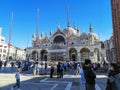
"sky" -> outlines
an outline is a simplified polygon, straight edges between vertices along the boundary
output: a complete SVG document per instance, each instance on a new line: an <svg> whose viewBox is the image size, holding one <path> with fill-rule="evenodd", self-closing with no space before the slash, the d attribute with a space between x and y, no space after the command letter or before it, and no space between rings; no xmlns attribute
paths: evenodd
<svg viewBox="0 0 120 90"><path fill-rule="evenodd" d="M38 22L39 20L38 27L38 33L39 35L43 32L45 36L49 36L50 30L51 28L52 32L55 32L57 29L58 24L60 24L61 30L65 29L67 26L67 8L69 5L69 12L70 22L70 26L75 26L79 28L80 29L80 33L84 32L89 33L89 28L90 24L92 24L93 30L96 34L98 34L99 39L105 41L103 40L109 39L112 35L113 30L112 29L112 24L111 7L110 0L0 0L0 27L2 27L2 36L4 36L6 40L4 41L8 44L10 29L10 22L12 14L13 11L12 31L12 35L10 43L13 45L22 49L32 46L32 34L36 33L36 27L37 11L39 7L39 17Z"/></svg>

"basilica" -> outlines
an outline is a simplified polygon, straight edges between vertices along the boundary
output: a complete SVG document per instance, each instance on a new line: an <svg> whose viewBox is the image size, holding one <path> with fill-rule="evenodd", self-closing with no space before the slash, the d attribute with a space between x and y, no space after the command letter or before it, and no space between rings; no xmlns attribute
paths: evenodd
<svg viewBox="0 0 120 90"><path fill-rule="evenodd" d="M58 25L56 32L53 33L50 29L50 36L44 36L42 32L38 39L38 47L36 47L36 36L34 33L32 36L32 47L30 47L26 48L27 58L27 59L31 60L44 61L49 61L53 60L58 61L71 61L80 62L84 62L85 59L90 59L93 63L96 62L101 62L105 60L106 58L105 51L100 40L99 40L98 36L94 31L92 28L92 26L91 24L89 28L89 32L88 34L84 32L80 33L80 30L78 28L72 27L68 23L67 27L65 29L61 30L60 25Z"/></svg>

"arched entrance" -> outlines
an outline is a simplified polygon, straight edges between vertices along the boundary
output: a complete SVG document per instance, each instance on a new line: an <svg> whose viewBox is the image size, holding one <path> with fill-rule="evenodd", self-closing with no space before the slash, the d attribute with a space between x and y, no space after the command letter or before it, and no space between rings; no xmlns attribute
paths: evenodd
<svg viewBox="0 0 120 90"><path fill-rule="evenodd" d="M71 61L77 61L77 50L75 48L71 48L69 51L70 62Z"/></svg>
<svg viewBox="0 0 120 90"><path fill-rule="evenodd" d="M94 56L95 58L94 59L98 61L100 61L99 50L100 49L96 48L94 50Z"/></svg>
<svg viewBox="0 0 120 90"><path fill-rule="evenodd" d="M47 51L46 50L42 50L41 53L41 61L47 61Z"/></svg>
<svg viewBox="0 0 120 90"><path fill-rule="evenodd" d="M65 40L63 36L57 36L55 37L53 42L56 43L65 43Z"/></svg>
<svg viewBox="0 0 120 90"><path fill-rule="evenodd" d="M90 57L90 50L87 48L83 48L83 50L82 48L80 52L81 56L80 54L81 58L81 62L84 62L85 59L89 59Z"/></svg>
<svg viewBox="0 0 120 90"><path fill-rule="evenodd" d="M36 57L38 62L38 52L37 51L33 51L32 54L32 59L35 60L36 60Z"/></svg>

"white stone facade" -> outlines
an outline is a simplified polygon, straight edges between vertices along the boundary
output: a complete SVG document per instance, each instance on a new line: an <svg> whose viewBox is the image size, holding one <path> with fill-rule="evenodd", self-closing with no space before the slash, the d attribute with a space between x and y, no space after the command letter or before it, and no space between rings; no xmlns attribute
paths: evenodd
<svg viewBox="0 0 120 90"><path fill-rule="evenodd" d="M6 60L7 53L8 47L6 43L5 42L5 38L1 35L2 33L2 28L0 26L0 60Z"/></svg>
<svg viewBox="0 0 120 90"><path fill-rule="evenodd" d="M8 44L7 43L5 43L5 37L4 37L1 35L2 34L2 28L0 27L0 60L5 61L7 57L10 57L12 60L25 60L26 59L26 53L25 50L18 48L12 45L11 44L9 49L9 54L8 54ZM9 55L9 56L8 56Z"/></svg>
<svg viewBox="0 0 120 90"><path fill-rule="evenodd" d="M9 58L10 56L12 60L25 60L26 58L26 51L23 49L21 49L12 45L10 45L9 54Z"/></svg>
<svg viewBox="0 0 120 90"><path fill-rule="evenodd" d="M84 62L85 59L91 59L92 62L101 62L106 59L106 54L103 53L107 52L101 47L101 42L100 42L98 37L97 34L94 33L92 29L92 27L90 24L90 33L86 34L88 33L84 33L86 32L80 33L79 29L74 27L75 28L73 28L68 25L66 29L61 30L59 25L58 27L55 33L54 34L51 30L50 33L50 37L44 36L43 33L40 35L38 42L39 40L39 44L37 48L35 47L36 45L36 38L35 34L33 34L32 39L32 47L27 48L26 50L27 58L30 59L42 61L48 61L52 60L63 61L71 61Z"/></svg>
<svg viewBox="0 0 120 90"><path fill-rule="evenodd" d="M110 39L105 41L104 43L106 52L106 57L108 62L115 62L115 52L114 43L113 45L114 41L113 37L112 35Z"/></svg>

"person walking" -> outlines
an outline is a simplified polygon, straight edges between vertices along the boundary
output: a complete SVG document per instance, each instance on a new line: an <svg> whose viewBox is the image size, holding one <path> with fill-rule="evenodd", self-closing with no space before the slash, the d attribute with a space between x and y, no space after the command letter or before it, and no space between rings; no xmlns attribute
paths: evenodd
<svg viewBox="0 0 120 90"><path fill-rule="evenodd" d="M8 66L7 65L7 61L4 62L4 67Z"/></svg>
<svg viewBox="0 0 120 90"><path fill-rule="evenodd" d="M108 79L106 85L107 83L106 87L106 90L120 90L120 76L119 69L116 63L111 63L109 67Z"/></svg>
<svg viewBox="0 0 120 90"><path fill-rule="evenodd" d="M20 90L20 75L21 69L19 68L18 67L17 72L15 76L16 80L16 84L12 87L11 86L11 90L13 90L13 88L17 87L18 89L16 90Z"/></svg>
<svg viewBox="0 0 120 90"><path fill-rule="evenodd" d="M86 83L85 82L84 74L83 65L81 65L80 70L80 77L81 75L80 82L82 84Z"/></svg>
<svg viewBox="0 0 120 90"><path fill-rule="evenodd" d="M77 64L76 72L76 76L78 76L80 73L80 66L81 65Z"/></svg>
<svg viewBox="0 0 120 90"><path fill-rule="evenodd" d="M95 80L96 76L92 69L91 62L91 60L87 59L85 59L85 65L84 70L84 74L86 81L85 85L86 89L87 90L96 90L95 87Z"/></svg>
<svg viewBox="0 0 120 90"><path fill-rule="evenodd" d="M2 64L3 64L1 60L0 61L0 70L2 66Z"/></svg>
<svg viewBox="0 0 120 90"><path fill-rule="evenodd" d="M60 78L60 62L58 62L57 69L57 78Z"/></svg>
<svg viewBox="0 0 120 90"><path fill-rule="evenodd" d="M53 78L54 69L54 65L51 65L50 76L50 78Z"/></svg>
<svg viewBox="0 0 120 90"><path fill-rule="evenodd" d="M63 63L60 63L60 78L63 78Z"/></svg>

